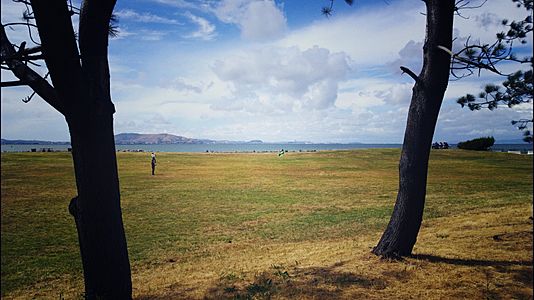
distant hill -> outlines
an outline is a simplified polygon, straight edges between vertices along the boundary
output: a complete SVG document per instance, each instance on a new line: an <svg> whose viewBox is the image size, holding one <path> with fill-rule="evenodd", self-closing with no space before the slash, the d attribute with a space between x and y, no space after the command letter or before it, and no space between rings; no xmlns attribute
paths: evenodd
<svg viewBox="0 0 534 300"><path fill-rule="evenodd" d="M262 140L257 139L246 141L216 140L191 138L169 134L161 133L163 134L151 134L129 133L121 133L114 136L116 145L125 145L144 144L148 145L161 144L264 144ZM38 140L13 140L1 139L1 145L70 145L70 142L57 142ZM303 141L289 141L287 142L277 142L274 144L310 144L313 142Z"/></svg>
<svg viewBox="0 0 534 300"><path fill-rule="evenodd" d="M123 133L115 135L115 143L119 145L142 144L209 144L216 143L216 141L205 139L196 139L180 136L169 134L150 134L128 133Z"/></svg>
<svg viewBox="0 0 534 300"><path fill-rule="evenodd" d="M13 140L1 139L1 144L4 145L68 145L71 143L69 142L54 142L50 141L34 140Z"/></svg>

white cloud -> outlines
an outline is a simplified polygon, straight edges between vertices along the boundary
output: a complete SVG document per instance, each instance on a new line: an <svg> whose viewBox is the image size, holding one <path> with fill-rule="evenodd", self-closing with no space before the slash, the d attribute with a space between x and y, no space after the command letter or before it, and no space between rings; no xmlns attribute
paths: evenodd
<svg viewBox="0 0 534 300"><path fill-rule="evenodd" d="M183 24L174 19L171 19L152 14L147 12L139 13L131 9L123 9L115 12L116 15L120 18L135 22L148 23L172 24L177 25L183 25Z"/></svg>
<svg viewBox="0 0 534 300"><path fill-rule="evenodd" d="M511 124L511 120L517 120L525 117L525 111L527 116L532 116L532 104L527 104L530 108L530 113L528 108L523 107L524 111L519 108L499 108L492 111L485 109L477 111L471 111L467 108L461 108L457 103L450 103L442 108L436 129L435 140L447 140L450 142L456 142L476 138L483 136L494 136L497 141L512 138L521 139L521 131Z"/></svg>
<svg viewBox="0 0 534 300"><path fill-rule="evenodd" d="M421 2L402 1L386 5L382 8L362 9L351 14L319 19L311 24L291 32L276 44L283 46L298 46L302 48L308 48L315 45L326 48L332 51L342 51L348 54L356 65L382 65L386 62L396 60L400 49L404 47L409 40L422 41L425 33L425 17L419 13L425 10Z"/></svg>
<svg viewBox="0 0 534 300"><path fill-rule="evenodd" d="M216 29L214 25L209 22L209 21L201 17L193 15L192 13L188 12L187 11L184 15L189 18L192 22L198 25L198 30L197 30L186 36L186 37L190 38L194 38L204 40L210 40L214 39L217 34L216 35L215 29Z"/></svg>
<svg viewBox="0 0 534 300"><path fill-rule="evenodd" d="M3 23L19 21L22 21L23 11L25 10L25 6L22 4L9 0L1 0L1 22Z"/></svg>
<svg viewBox="0 0 534 300"><path fill-rule="evenodd" d="M24 4L15 2L10 0L1 0L1 20L2 24L13 23L25 23L22 18L25 8ZM5 28L6 34L11 43L16 44L20 44L23 40L28 42L27 48L32 44L28 32L28 27L25 25L11 25L6 27ZM39 34L35 27L30 27L29 29L31 32L32 37L35 41L40 42Z"/></svg>
<svg viewBox="0 0 534 300"><path fill-rule="evenodd" d="M212 87L214 83L213 82L213 81L208 84L206 84L202 82L197 82L193 81L188 78L180 77L178 77L174 79L169 81L165 86L166 87L174 89L178 91L195 92L193 93L199 94Z"/></svg>
<svg viewBox="0 0 534 300"><path fill-rule="evenodd" d="M257 41L260 40L272 40L280 37L287 31L287 21L282 8L278 6L274 0L233 0L211 1L199 2L180 0L156 0L156 2L181 9L186 9L199 11L208 14L213 14L220 22L237 25L241 31L241 35L244 39Z"/></svg>
<svg viewBox="0 0 534 300"><path fill-rule="evenodd" d="M406 67L412 71L416 74L418 74L422 68L423 54L423 42L416 42L410 39L406 44L398 53L399 58L388 64L391 70L398 74L401 73L400 66Z"/></svg>
<svg viewBox="0 0 534 300"><path fill-rule="evenodd" d="M216 104L213 108L230 110L239 109L254 111L294 111L302 109L323 109L333 106L337 96L339 82L344 80L349 70L348 57L343 53L333 53L323 48L315 47L302 51L297 47L284 48L276 47L264 47L229 57L223 60L219 60L213 65L213 70L220 80L230 83L234 90L233 97L223 103ZM250 102L254 105L249 105L245 102Z"/></svg>
<svg viewBox="0 0 534 300"><path fill-rule="evenodd" d="M493 42L495 39L495 34L503 30L504 28L501 23L502 19L515 20L523 20L528 14L524 8L517 8L513 2L509 1L486 1L482 7L474 9L460 11L465 18L456 17L454 25L461 32L463 36L472 36L480 39L485 42Z"/></svg>
<svg viewBox="0 0 534 300"><path fill-rule="evenodd" d="M239 26L243 38L253 40L267 40L277 38L282 36L286 30L287 26L287 21L282 11L273 0L223 0L212 9L214 13L222 22L235 24Z"/></svg>
<svg viewBox="0 0 534 300"><path fill-rule="evenodd" d="M209 10L209 6L208 3L201 2L203 3L192 2L184 0L155 0L155 2L162 4L179 8L188 9L205 10Z"/></svg>
<svg viewBox="0 0 534 300"><path fill-rule="evenodd" d="M167 34L167 32L165 32L157 30L149 30L143 29L139 31L139 32L136 36L145 41L158 41L163 39Z"/></svg>
<svg viewBox="0 0 534 300"><path fill-rule="evenodd" d="M123 39L128 37L138 35L134 32L130 31L124 26L119 26L117 29L117 35L113 37L111 37L112 39L117 40Z"/></svg>
<svg viewBox="0 0 534 300"><path fill-rule="evenodd" d="M485 12L483 13L475 16L474 19L480 27L485 29L486 31L490 29L492 25L496 25L500 24L502 20L495 13Z"/></svg>
<svg viewBox="0 0 534 300"><path fill-rule="evenodd" d="M278 9L273 1L258 1L256 2L251 2L248 6L242 19L239 23L241 28L243 37L252 40L278 38L286 29L286 20L283 14L283 12Z"/></svg>
<svg viewBox="0 0 534 300"><path fill-rule="evenodd" d="M25 87L15 87L13 88L2 88L1 107L1 118L2 138L13 139L34 139L44 137L55 140L69 141L68 127L63 116L37 95L34 96L30 102L24 103L20 100L32 94L32 89Z"/></svg>
<svg viewBox="0 0 534 300"><path fill-rule="evenodd" d="M341 108L346 108L350 107L354 110L360 111L361 108L364 108L380 106L399 107L399 106L406 107L409 105L412 92L413 83L409 82L405 83L396 83L386 79L376 78L364 78L360 79L347 81L341 84L342 91L335 105Z"/></svg>
<svg viewBox="0 0 534 300"><path fill-rule="evenodd" d="M506 19L510 21L515 20L522 20L529 15L524 8L517 8L515 4L510 1L486 1L482 7L476 9L461 11L465 18L456 17L454 25L454 36L455 40L452 47L457 51L463 47L468 38L471 45L474 43L487 44L493 44L496 40L496 34L508 30L507 26L502 25L502 20ZM532 46L529 42L527 46L516 43L514 46L514 51L523 55L531 55L532 51ZM532 41L532 32L527 37L527 41Z"/></svg>
<svg viewBox="0 0 534 300"><path fill-rule="evenodd" d="M402 142L413 81L408 75L400 75L399 65L405 65L418 74L422 61L422 46L425 30L424 3L420 1L396 1L389 5L382 3L349 7L329 19L319 16L320 3L313 16L306 15L310 10L295 11L289 7L294 2L284 1L288 8L284 15L281 1L261 0L152 0L168 6L158 8L175 9L175 15L157 13L156 7L130 8L128 2L118 3L124 23L120 23L120 38L131 37L135 42L125 40L112 42L110 61L113 100L117 109L115 116L116 132L171 133L200 138L241 140L260 139L267 141L304 140L323 142ZM476 93L487 82L499 82L503 80L483 74L450 83L436 130L436 139L451 142L493 134L496 138L521 136L510 120L532 115L532 104L475 113L461 107L454 101L467 93ZM63 118L38 98L27 104L19 103L25 92L13 98L12 90L2 90L2 137L68 139L68 131ZM482 9L468 10L470 20L455 18L457 42L470 35L481 40L493 40L501 18L516 19L524 14L523 10L516 10L511 2L489 1ZM24 6L2 0L2 19L19 17ZM7 31L14 43L16 34L27 36L27 31ZM199 44L198 39L214 39L216 33L217 41ZM153 43L141 43L141 40L159 40L157 48ZM243 40L235 39L235 32L240 33ZM512 71L514 66L502 66ZM180 20L185 26L176 26Z"/></svg>

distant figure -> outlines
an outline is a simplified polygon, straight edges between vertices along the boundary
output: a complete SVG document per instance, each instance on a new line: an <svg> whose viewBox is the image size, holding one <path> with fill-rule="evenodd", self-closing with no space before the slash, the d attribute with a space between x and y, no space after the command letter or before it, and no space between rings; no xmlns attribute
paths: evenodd
<svg viewBox="0 0 534 300"><path fill-rule="evenodd" d="M156 160L156 156L154 152L152 152L151 155L151 161L152 175L155 175Z"/></svg>
<svg viewBox="0 0 534 300"><path fill-rule="evenodd" d="M432 142L432 147L430 148L435 149L449 149L449 144L446 142L434 142L433 144Z"/></svg>
<svg viewBox="0 0 534 300"><path fill-rule="evenodd" d="M281 149L278 154L279 157L284 155L285 154L285 150L283 149Z"/></svg>

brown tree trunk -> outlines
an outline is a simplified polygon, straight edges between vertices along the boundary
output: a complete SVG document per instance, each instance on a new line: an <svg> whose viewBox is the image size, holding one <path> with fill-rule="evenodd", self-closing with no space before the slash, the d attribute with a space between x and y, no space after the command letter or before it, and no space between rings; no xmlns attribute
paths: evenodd
<svg viewBox="0 0 534 300"><path fill-rule="evenodd" d="M384 257L397 257L410 255L415 244L422 221L426 191L428 163L432 140L439 112L448 83L451 56L437 46L442 46L451 50L452 40L453 19L455 4L454 0L426 0L426 6L427 30L423 54L424 58L422 71L417 78L413 90L399 166L399 189L394 209L389 223L378 244L371 252Z"/></svg>
<svg viewBox="0 0 534 300"><path fill-rule="evenodd" d="M41 40L46 63L55 89L59 98L63 102L64 112L70 130L72 150L78 196L72 199L69 208L75 219L78 232L85 282L85 297L89 299L130 299L132 291L130 267L120 204L120 195L113 128L113 118L114 108L110 98L109 71L107 57L107 28L115 0L84 2L80 15L80 56L78 52L67 4L64 0L31 0Z"/></svg>

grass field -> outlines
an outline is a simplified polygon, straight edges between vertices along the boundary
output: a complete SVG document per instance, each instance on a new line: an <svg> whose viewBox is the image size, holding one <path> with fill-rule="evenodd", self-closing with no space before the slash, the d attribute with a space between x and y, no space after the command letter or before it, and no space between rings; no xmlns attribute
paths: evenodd
<svg viewBox="0 0 534 300"><path fill-rule="evenodd" d="M397 299L461 299L532 299L532 234L533 156L453 150L435 150L431 155L424 221L412 257L399 261L382 260L370 253L388 222L395 199L398 182L398 149L365 150L306 153L289 153L282 157L272 154L207 154L159 153L156 176L150 176L150 156L146 153L118 153L122 205L136 299ZM1 299L81 299L83 290L83 279L75 225L67 209L68 201L76 194L70 153L1 153Z"/></svg>

